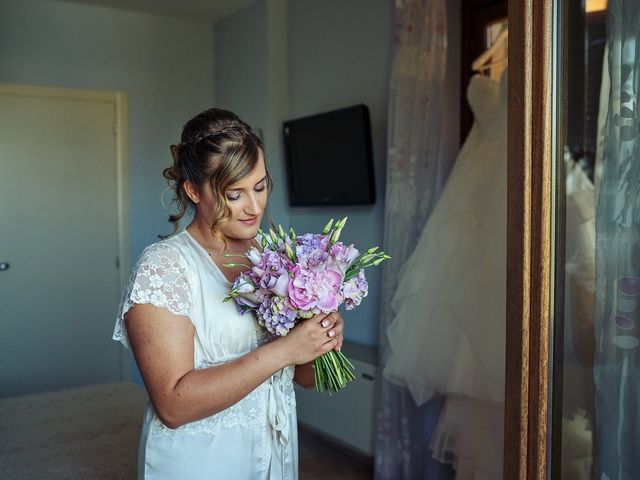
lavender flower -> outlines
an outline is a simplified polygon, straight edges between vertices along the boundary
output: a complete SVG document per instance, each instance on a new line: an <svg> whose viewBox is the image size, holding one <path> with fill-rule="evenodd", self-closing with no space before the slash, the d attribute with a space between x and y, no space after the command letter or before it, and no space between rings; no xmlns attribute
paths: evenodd
<svg viewBox="0 0 640 480"><path fill-rule="evenodd" d="M285 336L295 324L295 320L298 315L296 310L289 305L285 298L273 295L271 298L265 298L258 308L257 315L258 321L260 325L265 327L269 332L275 335Z"/></svg>
<svg viewBox="0 0 640 480"><path fill-rule="evenodd" d="M337 261L345 266L345 270L351 265L360 254L360 253L353 245L345 246L342 242L338 242L333 245L330 252L332 257L334 257Z"/></svg>
<svg viewBox="0 0 640 480"><path fill-rule="evenodd" d="M308 256L309 252L318 249L325 251L327 251L329 244L329 236L320 234L314 234L308 233L296 238L296 253L299 258Z"/></svg>
<svg viewBox="0 0 640 480"><path fill-rule="evenodd" d="M368 285L363 271L361 270L357 276L349 280L342 285L342 294L345 300L345 306L346 310L352 310L361 304L362 299L368 295Z"/></svg>

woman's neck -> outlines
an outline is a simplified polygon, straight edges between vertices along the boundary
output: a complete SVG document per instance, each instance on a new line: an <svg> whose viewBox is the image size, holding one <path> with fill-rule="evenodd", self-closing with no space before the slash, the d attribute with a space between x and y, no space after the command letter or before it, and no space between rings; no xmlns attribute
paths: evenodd
<svg viewBox="0 0 640 480"><path fill-rule="evenodd" d="M224 237L224 241L219 237L214 235L209 225L205 222L196 218L186 228L189 233L210 253L219 256L225 253L241 254L245 252L251 247L252 239L237 239Z"/></svg>

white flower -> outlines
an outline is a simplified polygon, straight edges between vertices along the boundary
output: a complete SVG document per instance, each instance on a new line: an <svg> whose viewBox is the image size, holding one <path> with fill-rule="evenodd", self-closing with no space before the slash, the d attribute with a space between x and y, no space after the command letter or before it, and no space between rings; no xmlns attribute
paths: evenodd
<svg viewBox="0 0 640 480"><path fill-rule="evenodd" d="M252 293L255 292L256 288L252 283L246 280L242 279L243 280L240 280L236 289L236 291L240 294Z"/></svg>
<svg viewBox="0 0 640 480"><path fill-rule="evenodd" d="M246 257L255 265L257 265L260 263L261 259L261 255L258 249L254 247L253 247L246 253Z"/></svg>

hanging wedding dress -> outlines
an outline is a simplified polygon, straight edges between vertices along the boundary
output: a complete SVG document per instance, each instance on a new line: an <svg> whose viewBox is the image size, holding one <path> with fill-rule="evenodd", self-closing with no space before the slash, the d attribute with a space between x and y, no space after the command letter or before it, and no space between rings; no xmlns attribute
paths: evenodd
<svg viewBox="0 0 640 480"><path fill-rule="evenodd" d="M588 480L590 476L592 456L593 400L595 396L592 374L593 348L594 341L593 327L595 274L595 206L594 185L580 165L567 153L565 159L566 177L565 244L566 272L564 282L564 330L562 420L562 480Z"/></svg>
<svg viewBox="0 0 640 480"><path fill-rule="evenodd" d="M506 127L507 85L506 70L500 83L480 74L472 78L468 90L468 99L475 116L475 122L452 170L442 194L425 227L415 250L405 265L392 305L395 316L387 331L391 353L383 373L389 380L407 387L418 405L425 403L436 392L447 395L447 401L433 440L434 457L454 463L457 479L485 479L501 478L502 468L506 315L506 240L507 196Z"/></svg>

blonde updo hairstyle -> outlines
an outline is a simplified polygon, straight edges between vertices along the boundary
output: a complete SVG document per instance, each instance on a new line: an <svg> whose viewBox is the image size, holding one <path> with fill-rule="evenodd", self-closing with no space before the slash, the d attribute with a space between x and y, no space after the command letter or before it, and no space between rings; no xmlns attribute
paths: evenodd
<svg viewBox="0 0 640 480"><path fill-rule="evenodd" d="M260 153L264 153L262 142L252 129L235 114L226 110L212 108L197 115L184 125L180 144L170 146L173 161L173 165L163 170L163 175L167 180L175 195L174 201L177 206L177 213L169 215L169 220L173 225L175 233L179 228L179 223L188 211L195 209L195 205L186 193L184 185L188 179L198 190L209 181L216 203L211 229L213 234L224 241L219 228L230 219L231 213L225 193L228 188L253 170L259 162ZM270 194L272 187L272 179L267 171L267 189Z"/></svg>

